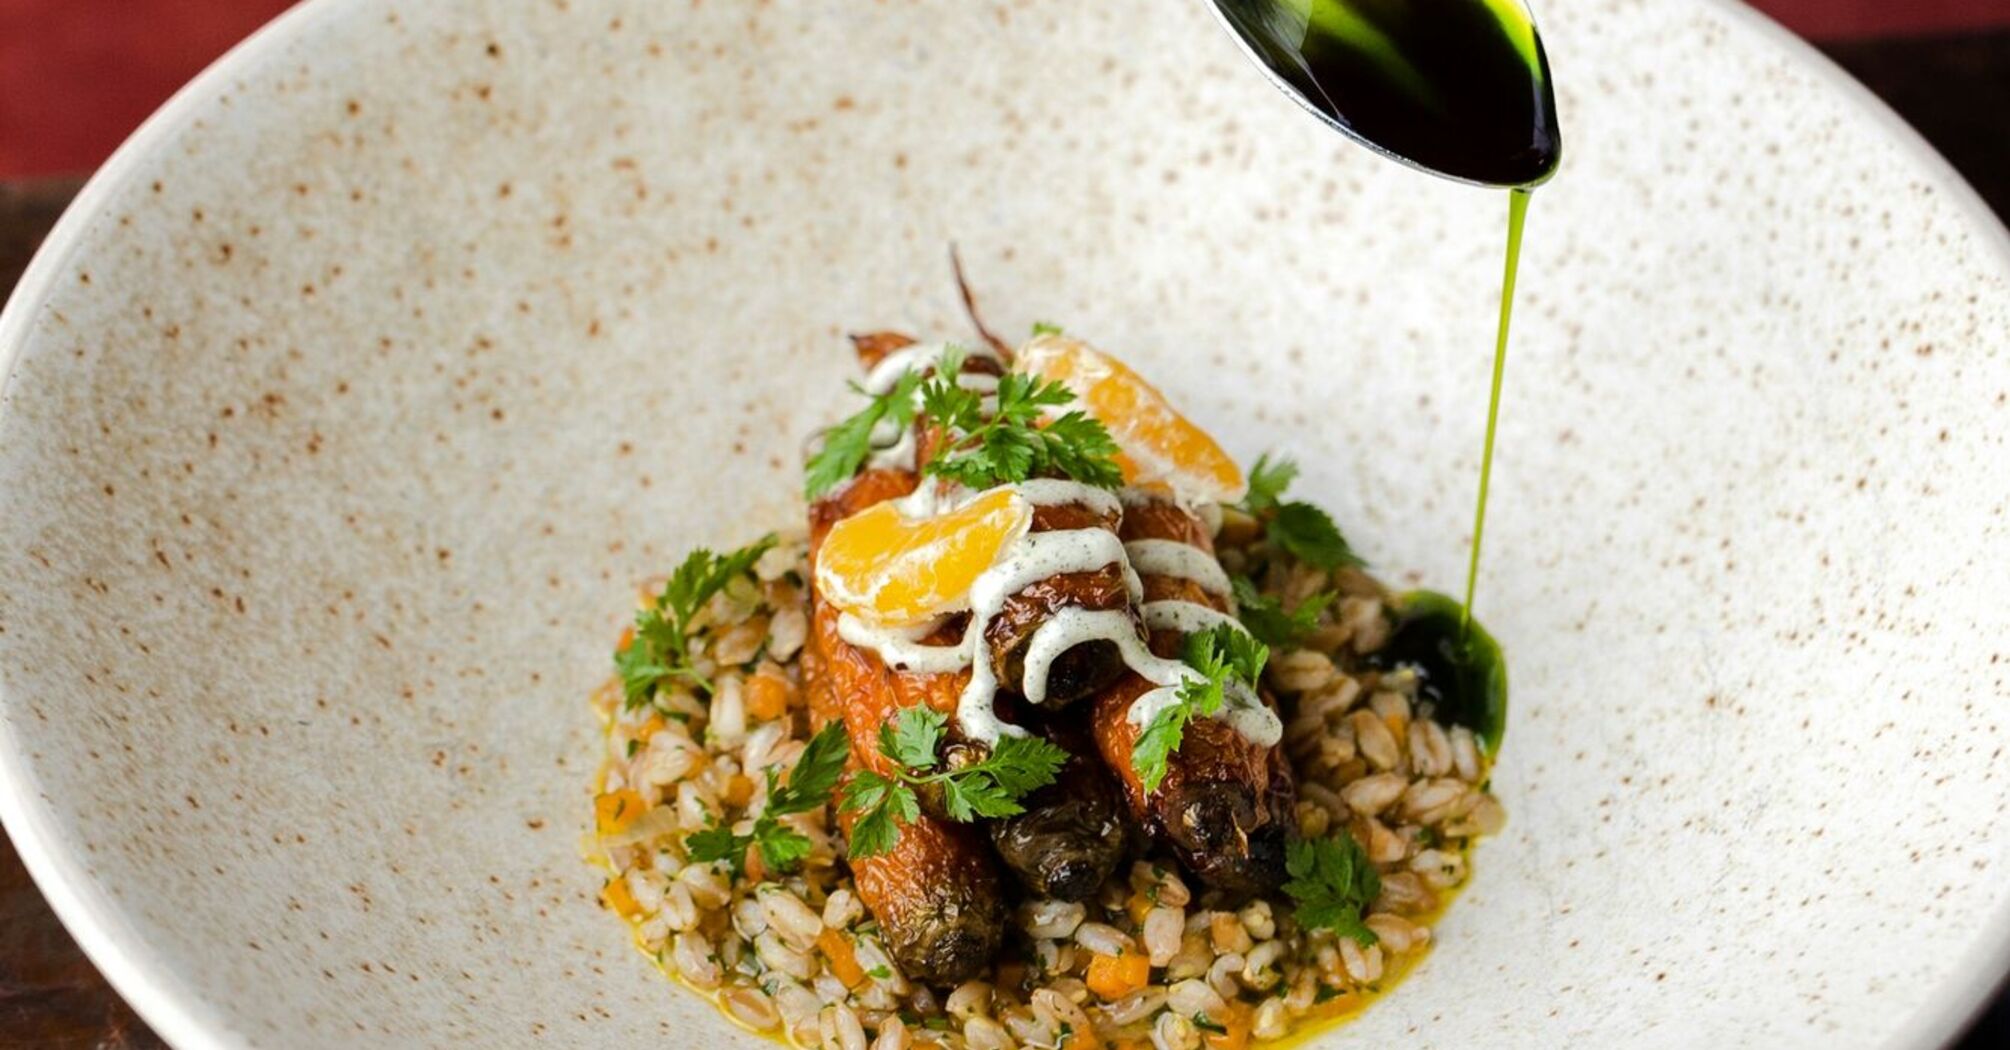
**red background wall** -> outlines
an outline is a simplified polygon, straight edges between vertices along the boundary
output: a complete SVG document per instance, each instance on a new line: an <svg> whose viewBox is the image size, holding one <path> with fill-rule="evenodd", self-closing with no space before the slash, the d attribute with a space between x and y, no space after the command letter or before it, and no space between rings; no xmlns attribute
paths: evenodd
<svg viewBox="0 0 2010 1050"><path fill-rule="evenodd" d="M86 173L96 166L137 124L179 86L229 46L288 6L287 0L0 0L0 178ZM1757 0L1756 5L1807 37L1823 39L2010 25L2010 0Z"/></svg>

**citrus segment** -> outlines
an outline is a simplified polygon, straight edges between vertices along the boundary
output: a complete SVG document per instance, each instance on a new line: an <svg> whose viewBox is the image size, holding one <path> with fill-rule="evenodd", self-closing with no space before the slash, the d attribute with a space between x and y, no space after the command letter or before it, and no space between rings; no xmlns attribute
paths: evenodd
<svg viewBox="0 0 2010 1050"><path fill-rule="evenodd" d="M916 623L960 605L978 576L994 564L1000 553L1029 529L1032 506L1007 488L986 493L960 508L922 520L905 519L892 502L882 502L835 524L819 548L816 560L816 582L822 596L838 609L879 624L897 627Z"/></svg>
<svg viewBox="0 0 2010 1050"><path fill-rule="evenodd" d="M1240 468L1209 434L1182 416L1155 387L1121 361L1078 340L1055 334L1038 335L1017 352L1016 367L1064 385L1075 394L1084 410L1104 424L1121 450L1116 460L1129 484L1162 482L1185 497L1228 503L1240 499L1247 489Z"/></svg>

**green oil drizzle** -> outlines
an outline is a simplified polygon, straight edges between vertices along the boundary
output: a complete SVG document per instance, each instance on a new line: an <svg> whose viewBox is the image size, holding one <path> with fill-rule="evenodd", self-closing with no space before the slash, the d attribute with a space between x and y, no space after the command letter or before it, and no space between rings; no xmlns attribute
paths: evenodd
<svg viewBox="0 0 2010 1050"><path fill-rule="evenodd" d="M1473 538L1460 621L1462 635L1469 627L1479 569L1499 411L1524 223L1531 190L1520 188L1509 191L1506 254L1490 392L1474 521Z"/></svg>

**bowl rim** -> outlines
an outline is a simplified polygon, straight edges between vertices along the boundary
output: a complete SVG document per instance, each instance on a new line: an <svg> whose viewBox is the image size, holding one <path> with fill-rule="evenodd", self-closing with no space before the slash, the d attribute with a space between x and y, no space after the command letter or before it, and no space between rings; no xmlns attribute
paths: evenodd
<svg viewBox="0 0 2010 1050"><path fill-rule="evenodd" d="M186 1050L233 1050L253 1043L200 995L181 985L109 897L102 892L55 830L49 807L41 803L25 754L6 720L0 720L0 822L36 886L71 936L123 1000L169 1045ZM199 115L206 103L233 79L347 7L353 0L302 0L224 52L153 112L86 181L39 247L0 312L0 406L13 378L14 365L47 299L109 201L133 179L138 169ZM1833 60L1765 14L1737 0L1691 0L1750 33L1808 71L1870 119L1955 206L2010 269L2010 228L1924 136ZM1939 984L1894 1033L1890 1046L1923 1049L1947 1046L1970 1028L2010 977L2010 897L1982 922L1953 976Z"/></svg>

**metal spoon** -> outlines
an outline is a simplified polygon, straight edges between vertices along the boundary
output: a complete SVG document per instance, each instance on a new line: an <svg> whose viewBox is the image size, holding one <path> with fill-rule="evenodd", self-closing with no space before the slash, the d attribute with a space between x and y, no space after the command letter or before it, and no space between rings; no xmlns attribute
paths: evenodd
<svg viewBox="0 0 2010 1050"><path fill-rule="evenodd" d="M1219 18L1244 50L1280 89L1342 133L1376 151L1420 170L1468 184L1526 188L1542 183L1554 173L1562 152L1547 55L1528 8L1518 0L1209 0Z"/></svg>

